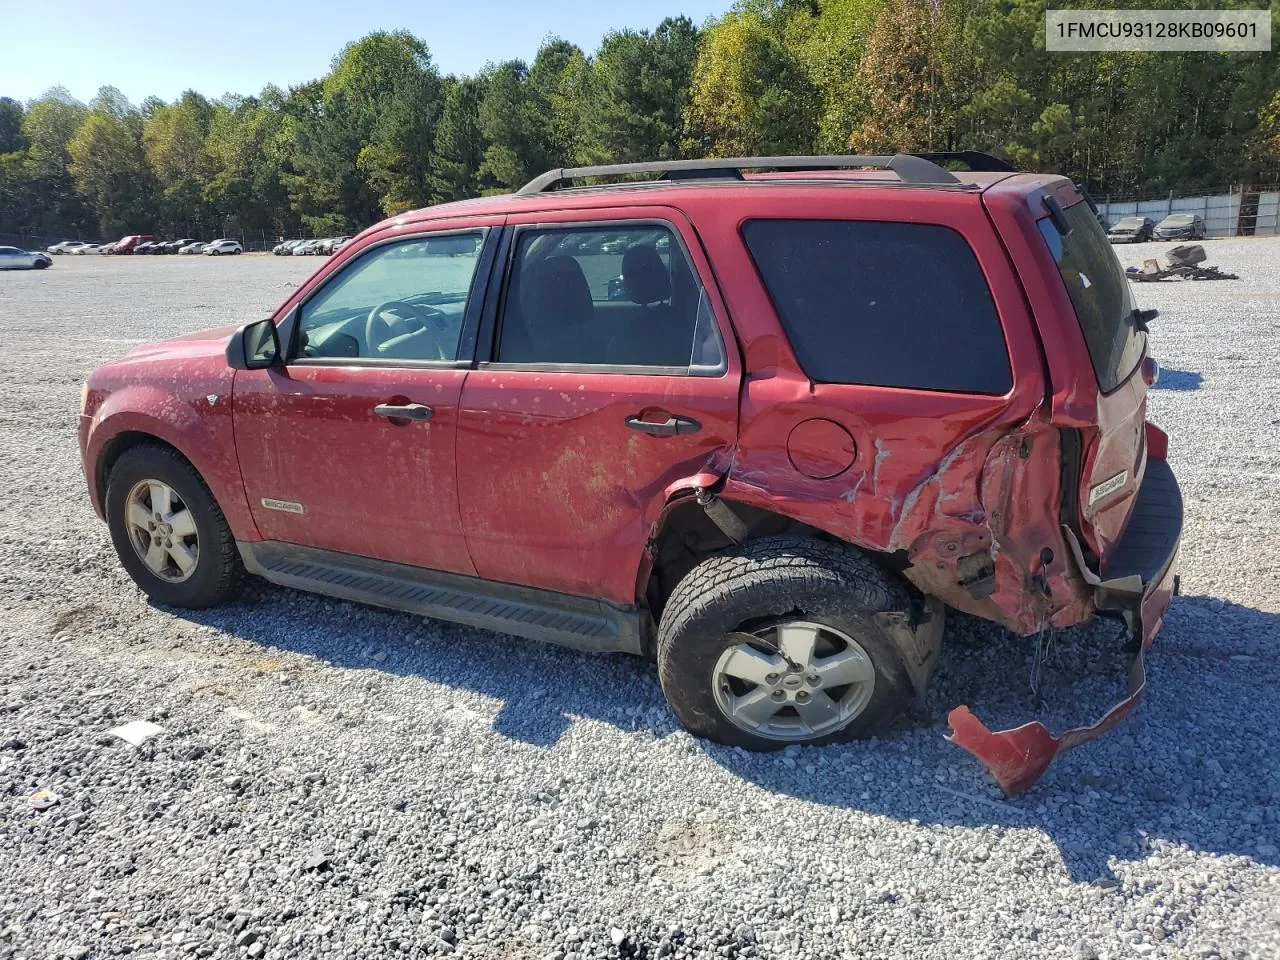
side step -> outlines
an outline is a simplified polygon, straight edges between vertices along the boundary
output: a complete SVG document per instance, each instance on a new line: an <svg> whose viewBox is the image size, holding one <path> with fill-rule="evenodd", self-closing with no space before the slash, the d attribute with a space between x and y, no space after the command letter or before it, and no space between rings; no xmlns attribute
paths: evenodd
<svg viewBox="0 0 1280 960"><path fill-rule="evenodd" d="M278 585L491 630L591 652L622 652L643 655L642 620L639 609L615 607L601 601L274 541L237 543L247 571Z"/></svg>

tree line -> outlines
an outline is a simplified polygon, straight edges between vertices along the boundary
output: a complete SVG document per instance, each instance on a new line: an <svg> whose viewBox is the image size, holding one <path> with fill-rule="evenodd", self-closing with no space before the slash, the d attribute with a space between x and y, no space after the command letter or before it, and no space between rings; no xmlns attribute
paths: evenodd
<svg viewBox="0 0 1280 960"><path fill-rule="evenodd" d="M1215 190L1232 183L1280 182L1280 67L1274 54L1051 54L1044 52L1044 0L743 0L701 28L685 17L667 18L654 29L609 32L593 54L559 38L545 41L532 60L491 64L475 76L440 75L425 41L406 32L375 32L343 48L325 77L291 88L211 99L191 90L170 104L151 97L136 107L111 86L84 105L57 87L26 104L0 96L0 231L110 237L133 231L172 235L325 235L349 232L410 208L514 189L549 167L680 157L976 149L994 153L1025 169L1064 172L1088 184L1097 197ZM1162 0L1134 0L1132 6L1159 6Z"/></svg>

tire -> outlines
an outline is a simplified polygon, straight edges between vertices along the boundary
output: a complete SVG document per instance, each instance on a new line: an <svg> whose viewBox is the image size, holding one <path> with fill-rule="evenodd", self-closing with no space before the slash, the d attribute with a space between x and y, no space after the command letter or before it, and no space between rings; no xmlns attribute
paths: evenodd
<svg viewBox="0 0 1280 960"><path fill-rule="evenodd" d="M807 538L773 537L753 541L732 552L702 561L680 581L665 605L658 637L658 665L661 685L676 716L691 733L724 744L762 751L777 750L794 743L817 744L883 735L908 705L911 693L898 651L876 621L875 614L909 609L911 600L905 586L866 557L836 543ZM871 688L857 711L836 727L808 733L798 728L793 735L778 735L785 717L779 715L768 733L748 729L730 718L720 700L730 696L719 668L746 633L766 633L779 625L813 627L851 639L870 662ZM811 693L838 703L839 685L826 692L818 688ZM770 648L769 643L752 644L752 657ZM782 663L775 646L771 655ZM787 672L781 683L792 682Z"/></svg>
<svg viewBox="0 0 1280 960"><path fill-rule="evenodd" d="M35 269L43 270L49 268L50 264L42 261L38 261L33 265Z"/></svg>
<svg viewBox="0 0 1280 960"><path fill-rule="evenodd" d="M185 458L170 448L149 444L131 448L122 454L111 470L106 495L106 515L111 538L122 565L146 595L159 604L198 610L219 604L235 596L244 572L235 540L223 514L200 475ZM189 512L195 536L185 538L196 558L190 573L183 574L170 558L171 578L157 573L146 563L134 538L138 529L132 527L126 519L131 497L150 481L166 486L177 496L173 512L177 516L180 507ZM173 541L185 542L174 532Z"/></svg>

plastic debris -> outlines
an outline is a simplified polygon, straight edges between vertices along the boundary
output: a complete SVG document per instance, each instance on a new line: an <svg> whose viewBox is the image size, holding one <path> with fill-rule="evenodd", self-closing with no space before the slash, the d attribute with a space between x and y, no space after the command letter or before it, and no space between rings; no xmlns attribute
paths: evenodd
<svg viewBox="0 0 1280 960"><path fill-rule="evenodd" d="M165 733L164 729L153 723L143 720L135 720L110 730L108 734L116 736L136 747L140 746L144 741L160 733Z"/></svg>
<svg viewBox="0 0 1280 960"><path fill-rule="evenodd" d="M48 789L43 789L35 793L28 798L28 803L31 809L38 811L42 811L48 809L56 804L61 800L60 796L53 791Z"/></svg>

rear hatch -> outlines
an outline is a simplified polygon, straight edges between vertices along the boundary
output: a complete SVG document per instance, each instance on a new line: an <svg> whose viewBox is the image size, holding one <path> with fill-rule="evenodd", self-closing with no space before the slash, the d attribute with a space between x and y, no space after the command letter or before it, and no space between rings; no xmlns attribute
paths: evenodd
<svg viewBox="0 0 1280 960"><path fill-rule="evenodd" d="M1070 181L1060 176L1019 174L984 190L984 203L1018 272L1038 330L1050 387L1048 399L1052 424L1058 429L1063 467L1060 521L1074 532L1093 571L1105 575L1109 556L1125 530L1146 469L1146 368L1146 337L1121 265L1087 201Z"/></svg>
<svg viewBox="0 0 1280 960"><path fill-rule="evenodd" d="M1065 236L1049 215L1037 221L1038 232L1053 259L1068 296L1092 368L1093 384L1079 384L1079 393L1092 396L1093 420L1063 433L1064 471L1079 477L1074 486L1065 475L1063 515L1104 570L1109 553L1123 533L1146 469L1145 421L1147 384L1143 374L1147 337L1136 314L1130 286L1106 236L1088 204L1073 191L1056 192L1065 216Z"/></svg>

